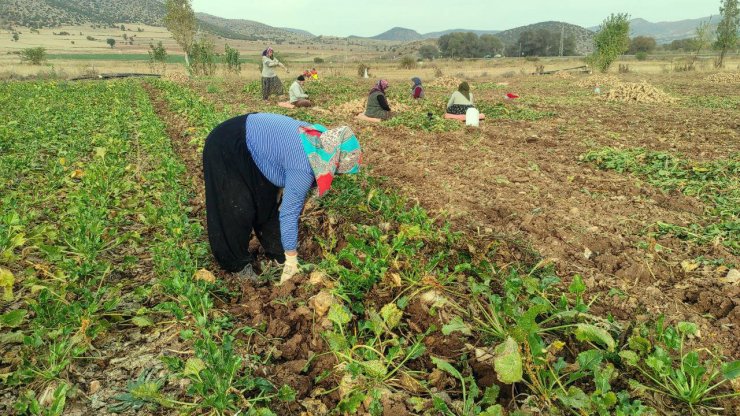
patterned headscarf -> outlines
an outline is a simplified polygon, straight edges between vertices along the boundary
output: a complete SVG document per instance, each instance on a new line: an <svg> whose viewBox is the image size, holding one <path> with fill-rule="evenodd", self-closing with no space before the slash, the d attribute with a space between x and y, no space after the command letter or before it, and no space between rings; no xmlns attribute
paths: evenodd
<svg viewBox="0 0 740 416"><path fill-rule="evenodd" d="M361 149L360 144L350 127L344 126L333 129L329 129L319 124L300 128L300 135L304 150L308 158L316 179L319 197L329 190L335 174L349 174L359 172L361 160Z"/></svg>
<svg viewBox="0 0 740 416"><path fill-rule="evenodd" d="M270 47L269 47L263 51L262 56L268 56L272 51L273 53L273 49Z"/></svg>
<svg viewBox="0 0 740 416"><path fill-rule="evenodd" d="M385 94L385 90L388 88L389 84L387 80L383 79L382 79L378 81L377 82L374 87L370 90L369 94L371 94L376 91L378 91Z"/></svg>
<svg viewBox="0 0 740 416"><path fill-rule="evenodd" d="M469 100L470 98L470 88L468 83L464 81L463 82L459 84L458 90L465 98Z"/></svg>

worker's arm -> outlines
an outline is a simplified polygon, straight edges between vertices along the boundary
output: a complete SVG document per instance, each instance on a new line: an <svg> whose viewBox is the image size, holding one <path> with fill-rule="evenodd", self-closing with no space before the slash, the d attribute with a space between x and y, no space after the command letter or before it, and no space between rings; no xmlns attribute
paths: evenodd
<svg viewBox="0 0 740 416"><path fill-rule="evenodd" d="M379 94L377 97L378 102L381 108L386 111L391 111L388 102L386 98L383 94Z"/></svg>
<svg viewBox="0 0 740 416"><path fill-rule="evenodd" d="M280 225L281 239L284 251L287 253L296 251L298 244L298 228L299 218L304 205L306 196L313 185L315 179L313 174L292 170L286 172L286 179L282 202L280 208Z"/></svg>

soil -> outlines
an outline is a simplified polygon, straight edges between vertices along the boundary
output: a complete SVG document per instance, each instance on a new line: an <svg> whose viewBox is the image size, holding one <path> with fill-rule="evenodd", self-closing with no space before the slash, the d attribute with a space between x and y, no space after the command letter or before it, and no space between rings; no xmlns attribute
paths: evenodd
<svg viewBox="0 0 740 416"><path fill-rule="evenodd" d="M722 280L728 269L703 267L687 273L680 262L702 256L737 265L740 261L722 245L701 246L671 237L652 239L646 232L658 221L682 225L702 223L705 207L700 200L674 193L668 194L629 175L600 170L578 159L592 148L606 146L677 152L694 161L709 161L740 151L739 111L690 107L682 101L658 104L612 103L584 92L590 89L575 87L579 79L528 77L510 80L507 88L518 93L530 109L556 112L556 116L536 121L486 120L480 126L441 134L380 125L355 125L355 119L339 114L333 120L352 124L363 145L365 159L373 174L387 177L390 184L434 214L448 218L456 228L475 238L479 247L497 246L497 256L512 262L531 256L530 247L554 264L558 273L566 282L576 274L582 275L592 297L597 297L593 307L595 314L627 320L665 314L670 322L689 320L700 325L702 335L698 342L737 360L740 355L740 286ZM266 335L246 338L256 352L272 358L258 373L276 384L288 383L303 399L280 410L287 414L333 407L339 399L336 393L320 395L321 389L335 387L340 380L329 377L317 383L316 377L338 365L320 335L327 324L307 302L321 291L321 285L305 285L306 276L280 287L241 286L241 295L222 306L246 326L266 325ZM171 114L154 89L148 89L160 117L166 120L174 145L193 175L196 213L204 219L200 156L182 133L188 129L187 122ZM669 78L628 75L623 79L630 82L646 81L681 98L705 90L718 96L733 97L739 92L716 88L690 76ZM427 336L424 344L433 356L458 357L465 348L464 338ZM208 94L204 85L194 84L193 88L221 108L254 109L245 93ZM421 302L413 301L406 310L411 331L422 333L431 325L439 325ZM429 379L438 389L454 388L456 381L436 371L430 362L412 363L412 368L429 372ZM306 208L301 227L327 226L323 213ZM495 383L495 373L471 361L472 370L483 387ZM392 397L382 402L387 414L408 414L403 400L394 401ZM480 101L503 101L498 90L477 92ZM370 303L385 304L386 292L369 295ZM306 238L307 256L318 255L319 248ZM608 296L615 287L624 294ZM513 106L526 104L506 102Z"/></svg>
<svg viewBox="0 0 740 416"><path fill-rule="evenodd" d="M447 215L457 228L477 237L482 247L493 241L519 242L529 246L556 265L558 273L566 282L575 274L583 275L592 296L599 296L594 306L596 312L626 319L664 313L669 321L692 320L702 327L702 342L737 360L740 355L739 285L721 281L728 268L701 267L691 272L684 271L680 262L702 256L738 265L740 259L721 245L701 246L671 237L651 238L647 233L657 221L682 225L705 222L703 202L677 193L666 193L630 175L600 170L578 159L586 152L597 147L641 148L674 153L698 162L724 158L740 150L739 110L706 108L689 105L691 98L709 96L731 99L739 94L737 85L714 85L699 74L648 75L622 74L613 76L621 82L649 83L676 98L674 103L614 103L593 94L586 77L567 79L543 76L518 77L508 80L507 89L521 95L523 102L503 100L503 90L476 90L477 100L552 112L556 116L535 121L485 120L478 129L469 128L443 133L417 131L402 127L362 124L336 113L336 122L351 124L362 141L366 162L374 174L389 178L391 185L435 214ZM204 84L192 86L220 107L247 108L252 98L245 94L207 94ZM625 296L606 296L614 288L624 291ZM507 258L526 251L512 249ZM225 86L238 92L241 88Z"/></svg>

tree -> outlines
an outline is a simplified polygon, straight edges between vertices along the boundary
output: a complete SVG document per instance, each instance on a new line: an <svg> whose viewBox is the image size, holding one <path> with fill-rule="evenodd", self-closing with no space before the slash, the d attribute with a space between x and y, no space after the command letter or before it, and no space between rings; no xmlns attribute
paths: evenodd
<svg viewBox="0 0 740 416"><path fill-rule="evenodd" d="M711 18L710 21L706 21L699 24L699 25L696 29L696 36L692 39L690 41L688 45L695 52L689 65L689 69L692 70L694 69L696 61L702 49L706 48L710 45L711 41L712 33L710 25Z"/></svg>
<svg viewBox="0 0 740 416"><path fill-rule="evenodd" d="M190 68L195 75L212 75L215 71L216 58L215 49L215 44L211 38L205 37L201 37L201 39L194 41L191 47L191 60L192 62Z"/></svg>
<svg viewBox="0 0 740 416"><path fill-rule="evenodd" d="M689 38L681 39L672 41L671 43L667 45L667 49L674 51L678 51L680 50L685 51L694 49L692 45L693 39Z"/></svg>
<svg viewBox="0 0 740 416"><path fill-rule="evenodd" d="M563 55L567 56L576 54L576 44L574 34L569 34L565 37L561 31L552 31L542 28L537 30L529 30L521 32L517 42L510 44L507 51L507 55L514 56L556 56L560 55L561 35L563 44Z"/></svg>
<svg viewBox="0 0 740 416"><path fill-rule="evenodd" d="M174 39L185 53L186 66L190 67L190 57L195 40L197 29L197 25L191 4L191 0L166 0L165 5L166 14L164 19L165 27L171 32Z"/></svg>
<svg viewBox="0 0 740 416"><path fill-rule="evenodd" d="M489 34L484 34L479 37L479 44L480 52L485 56L494 56L503 53L504 47L503 42L497 37L493 35Z"/></svg>
<svg viewBox="0 0 740 416"><path fill-rule="evenodd" d="M149 58L150 62L165 63L167 58L167 52L160 40L157 45L150 44Z"/></svg>
<svg viewBox="0 0 740 416"><path fill-rule="evenodd" d="M418 52L420 57L423 59L433 60L434 59L439 55L439 49L433 45L423 45L419 50Z"/></svg>
<svg viewBox="0 0 740 416"><path fill-rule="evenodd" d="M728 50L734 49L738 43L738 29L740 26L740 9L738 4L738 0L722 0L722 4L720 10L721 19L717 28L717 39L715 43L715 48L720 50L720 55L715 65L718 68L723 67L725 56Z"/></svg>
<svg viewBox="0 0 740 416"><path fill-rule="evenodd" d="M589 61L598 69L602 72L606 72L612 64L617 58L628 50L630 41L629 34L629 15L624 12L619 14L612 14L601 24L599 32L594 36L594 41L596 49L594 53L589 57Z"/></svg>
<svg viewBox="0 0 740 416"><path fill-rule="evenodd" d="M629 53L634 54L639 52L650 53L654 51L657 46L657 42L653 37L643 36L637 36L631 40L630 44Z"/></svg>
<svg viewBox="0 0 740 416"><path fill-rule="evenodd" d="M224 61L227 66L227 70L231 72L238 73L240 72L241 68L240 58L240 54L238 50L230 47L227 43L225 47Z"/></svg>
<svg viewBox="0 0 740 416"><path fill-rule="evenodd" d="M27 61L34 65L40 65L46 58L46 49L42 47L38 47L34 48L26 48L21 51L21 61Z"/></svg>
<svg viewBox="0 0 740 416"><path fill-rule="evenodd" d="M112 49L115 46L116 42L116 40L112 38L108 38L106 41L106 42Z"/></svg>
<svg viewBox="0 0 740 416"><path fill-rule="evenodd" d="M500 52L503 48L502 42L496 37L492 35L483 35L479 38L475 33L469 32L466 33L458 32L442 35L438 40L439 51L445 56L456 58L480 58L489 55L493 55Z"/></svg>
<svg viewBox="0 0 740 416"><path fill-rule="evenodd" d="M16 32L17 33L13 33L12 37L13 41L17 42L19 39L19 34Z"/></svg>

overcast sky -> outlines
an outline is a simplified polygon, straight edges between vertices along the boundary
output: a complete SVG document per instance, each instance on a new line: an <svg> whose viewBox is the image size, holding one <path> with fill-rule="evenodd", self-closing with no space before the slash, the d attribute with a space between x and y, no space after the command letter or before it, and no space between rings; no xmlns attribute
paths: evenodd
<svg viewBox="0 0 740 416"><path fill-rule="evenodd" d="M194 10L226 18L251 20L277 27L287 27L309 31L315 35L357 36L374 36L397 26L412 29L422 34L450 29L503 30L547 20L562 21L586 27L595 26L611 13L627 12L634 18L643 18L652 22L684 20L704 17L718 13L720 0L514 0L510 1L474 0L381 0L366 1L346 0L192 0Z"/></svg>

